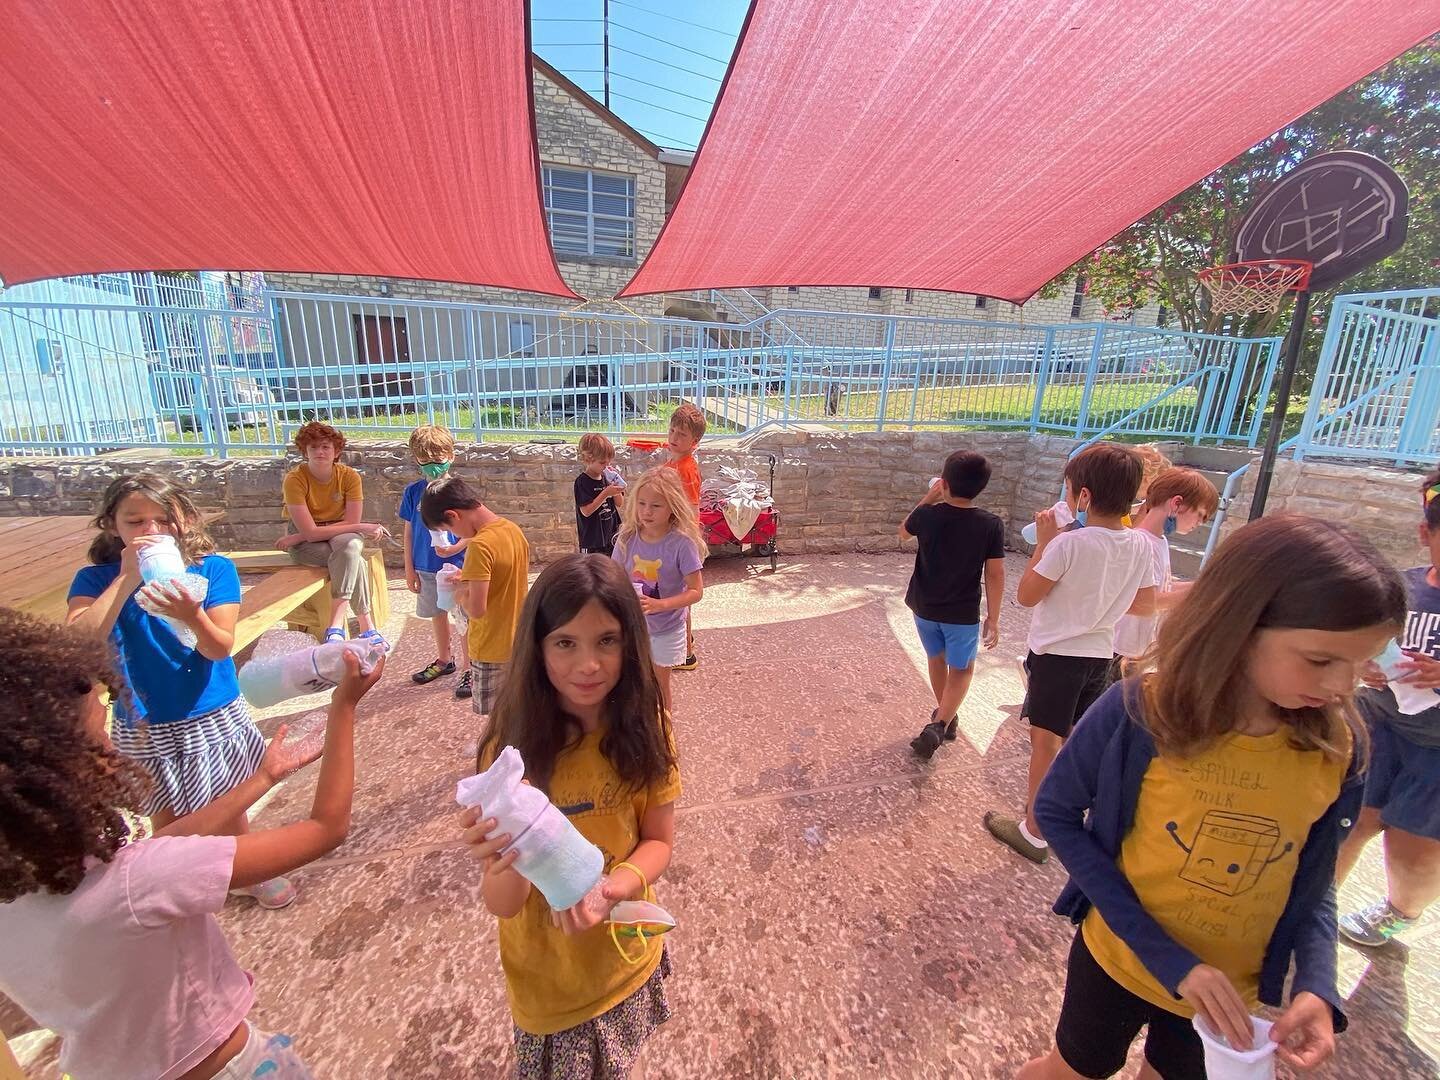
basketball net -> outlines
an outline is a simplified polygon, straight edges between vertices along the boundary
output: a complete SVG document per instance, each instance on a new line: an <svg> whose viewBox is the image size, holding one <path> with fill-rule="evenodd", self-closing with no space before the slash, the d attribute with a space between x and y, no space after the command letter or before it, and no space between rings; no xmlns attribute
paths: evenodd
<svg viewBox="0 0 1440 1080"><path fill-rule="evenodd" d="M1206 268L1198 273L1198 279L1210 295L1212 311L1219 314L1273 313L1277 311L1286 293L1306 289L1314 264L1299 260L1260 260Z"/></svg>

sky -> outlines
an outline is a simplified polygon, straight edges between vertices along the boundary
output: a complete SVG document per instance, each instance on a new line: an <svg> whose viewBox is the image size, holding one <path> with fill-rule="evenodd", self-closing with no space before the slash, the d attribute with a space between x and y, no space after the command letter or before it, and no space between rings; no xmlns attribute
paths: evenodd
<svg viewBox="0 0 1440 1080"><path fill-rule="evenodd" d="M609 0L611 110L661 146L689 150L697 146L748 8L748 0L709 0L704 4L670 0ZM533 50L597 99L603 101L603 0L531 0Z"/></svg>

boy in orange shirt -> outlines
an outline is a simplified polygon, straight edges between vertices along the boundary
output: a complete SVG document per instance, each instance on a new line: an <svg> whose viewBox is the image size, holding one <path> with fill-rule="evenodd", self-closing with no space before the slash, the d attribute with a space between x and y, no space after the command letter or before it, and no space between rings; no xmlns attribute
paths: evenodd
<svg viewBox="0 0 1440 1080"><path fill-rule="evenodd" d="M674 412L670 420L667 442L670 459L664 466L676 470L690 502L698 514L702 483L701 474L693 452L705 433L707 425L703 412L693 404L685 401ZM698 666L691 623L690 609L686 608L686 621L688 646L686 660L674 670L692 670Z"/></svg>

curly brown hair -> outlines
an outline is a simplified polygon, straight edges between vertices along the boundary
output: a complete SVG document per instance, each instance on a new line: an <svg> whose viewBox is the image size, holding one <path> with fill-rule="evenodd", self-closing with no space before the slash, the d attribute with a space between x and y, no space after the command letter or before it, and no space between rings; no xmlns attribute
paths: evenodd
<svg viewBox="0 0 1440 1080"><path fill-rule="evenodd" d="M138 806L149 785L148 777L87 726L92 690L105 686L114 696L125 693L106 643L90 632L62 626L10 609L0 607L0 698L6 705L0 712L0 904L43 889L60 895L73 891L84 878L88 857L108 862L127 841L131 830L119 807Z"/></svg>
<svg viewBox="0 0 1440 1080"><path fill-rule="evenodd" d="M166 510L171 529L186 565L195 565L205 556L215 552L216 546L206 527L203 516L184 487L153 472L120 475L107 486L92 524L99 532L87 552L90 563L102 565L119 561L124 546L117 535L115 520L121 504L127 496L137 494L161 506Z"/></svg>
<svg viewBox="0 0 1440 1080"><path fill-rule="evenodd" d="M346 445L345 435L331 425L317 421L312 421L305 424L296 431L294 438L294 444L302 456L309 445L327 440L333 444L337 458L343 451Z"/></svg>

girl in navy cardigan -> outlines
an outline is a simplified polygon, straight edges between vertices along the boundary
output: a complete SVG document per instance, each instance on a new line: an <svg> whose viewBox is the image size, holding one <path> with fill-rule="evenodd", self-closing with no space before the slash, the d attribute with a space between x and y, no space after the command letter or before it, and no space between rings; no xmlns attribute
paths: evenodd
<svg viewBox="0 0 1440 1080"><path fill-rule="evenodd" d="M1334 1053L1334 1033L1345 1025L1335 984L1336 910L1332 883L1339 840L1359 813L1365 734L1350 703L1360 670L1393 637L1405 616L1404 582L1367 541L1338 525L1298 515L1282 515L1249 524L1224 545L1162 629L1152 656L1154 671L1113 686L1080 721L1038 791L1035 815L1071 877L1054 910L1077 923L1054 1050L1021 1069L1020 1080L1111 1077L1124 1066L1129 1045L1146 1028L1144 1079L1204 1080L1203 1050L1191 1020L1198 1018L1238 1050L1254 1048L1250 1014L1262 1003L1279 1007L1292 957L1296 968L1290 1003L1270 1033L1280 1059L1295 1067L1313 1068Z"/></svg>

